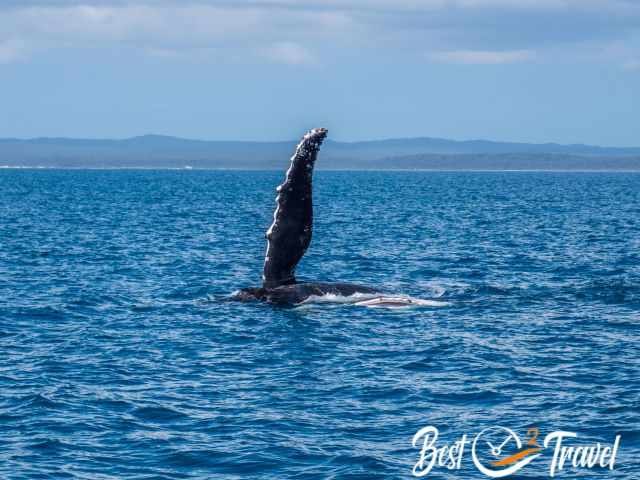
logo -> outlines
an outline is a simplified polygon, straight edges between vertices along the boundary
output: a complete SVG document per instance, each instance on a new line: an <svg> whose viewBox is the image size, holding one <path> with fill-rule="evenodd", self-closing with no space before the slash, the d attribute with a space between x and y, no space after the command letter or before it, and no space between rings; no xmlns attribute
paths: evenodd
<svg viewBox="0 0 640 480"><path fill-rule="evenodd" d="M536 442L539 432L537 428L532 428L527 431L530 437L527 443L527 448L523 448L522 442L515 432L505 427L498 426L485 428L475 437L471 451L474 464L479 471L492 478L499 478L513 474L542 454L538 453L542 450ZM489 466L480 459L488 461Z"/></svg>
<svg viewBox="0 0 640 480"><path fill-rule="evenodd" d="M501 478L516 473L543 455L550 453L549 476L553 477L567 467L590 469L596 467L614 469L615 461L622 436L617 435L612 446L597 444L587 445L567 444L567 439L575 439L579 436L575 432L555 431L546 435L541 446L538 442L540 432L538 428L532 427L527 430L523 441L516 432L506 427L498 426L487 427L481 431L470 441L465 433L460 439L452 443L439 442L439 430L433 426L428 426L421 429L413 436L412 447L420 448L419 458L413 468L413 475L417 477L425 477L436 468L452 470L460 470L466 450L470 450L471 459L476 469L489 478Z"/></svg>

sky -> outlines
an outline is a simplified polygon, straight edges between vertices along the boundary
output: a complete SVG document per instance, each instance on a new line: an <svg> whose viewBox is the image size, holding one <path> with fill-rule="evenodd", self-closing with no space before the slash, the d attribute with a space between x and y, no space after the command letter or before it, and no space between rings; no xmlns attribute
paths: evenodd
<svg viewBox="0 0 640 480"><path fill-rule="evenodd" d="M640 0L253 0L249 1L133 0L0 0L0 137L39 137L122 138L151 133L212 140L291 140L311 127L326 126L334 140L359 140L418 136L532 142L582 143L612 146L640 146Z"/></svg>

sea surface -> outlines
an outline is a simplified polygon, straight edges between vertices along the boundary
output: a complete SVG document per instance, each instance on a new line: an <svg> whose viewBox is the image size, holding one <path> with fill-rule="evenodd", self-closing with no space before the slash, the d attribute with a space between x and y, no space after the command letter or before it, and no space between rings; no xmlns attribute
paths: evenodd
<svg viewBox="0 0 640 480"><path fill-rule="evenodd" d="M264 232L271 223L276 188L283 172L2 170L0 179L0 479L338 479L411 478L420 451L411 444L417 430L430 425L439 428L438 447L493 426L509 427L525 441L529 427L539 428L540 438L557 429L579 434L565 445L613 444L616 435L622 435L614 469L566 467L554 477L640 479L640 173L429 172L317 172L314 185L315 227L312 245L297 271L301 279L347 281L377 286L396 293L446 302L447 306L406 309L368 308L342 303L311 303L288 309L229 300L237 288L259 285L265 247ZM487 478L474 465L468 444L458 471L437 466L424 478ZM511 479L549 478L551 446Z"/></svg>

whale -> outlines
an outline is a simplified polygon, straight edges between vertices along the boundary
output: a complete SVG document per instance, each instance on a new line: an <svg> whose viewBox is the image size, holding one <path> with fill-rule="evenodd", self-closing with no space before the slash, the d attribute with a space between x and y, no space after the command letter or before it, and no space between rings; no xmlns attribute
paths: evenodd
<svg viewBox="0 0 640 480"><path fill-rule="evenodd" d="M356 284L300 281L296 279L296 268L311 243L313 226L313 197L312 186L313 172L320 148L328 133L327 128L314 128L303 135L294 152L283 182L276 189L276 206L273 216L273 221L266 232L267 245L262 275L262 286L243 288L234 293L233 299L244 301L259 301L281 305L295 305L303 303L309 299L330 296L353 298L355 304L383 306L417 305L416 300L400 296L385 296L380 289Z"/></svg>

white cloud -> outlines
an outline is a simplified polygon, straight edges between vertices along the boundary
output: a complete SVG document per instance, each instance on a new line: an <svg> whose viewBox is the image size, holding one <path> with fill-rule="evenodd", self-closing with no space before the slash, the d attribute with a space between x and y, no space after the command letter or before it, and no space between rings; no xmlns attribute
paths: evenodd
<svg viewBox="0 0 640 480"><path fill-rule="evenodd" d="M368 54L378 56L411 55L418 60L428 44L433 61L476 64L508 63L530 60L534 51L540 59L555 51L562 51L574 58L580 58L579 52L593 52L612 42L628 42L634 32L640 31L640 3L629 0L249 0L0 0L0 61L9 62L38 52L56 49L118 48L144 52L162 58L179 58L185 55L212 53L214 58L255 59L256 53L272 61L300 65L339 56L354 58ZM629 54L606 60L622 64Z"/></svg>
<svg viewBox="0 0 640 480"><path fill-rule="evenodd" d="M266 58L277 63L281 63L293 65L309 65L317 63L315 57L305 48L295 43L287 42L280 42L272 45L264 51Z"/></svg>
<svg viewBox="0 0 640 480"><path fill-rule="evenodd" d="M0 41L0 64L5 63L9 63L13 62L22 58L26 55L26 47L23 42L11 39L3 41Z"/></svg>
<svg viewBox="0 0 640 480"><path fill-rule="evenodd" d="M256 0L247 3L262 5L283 5L300 8L305 7L341 9L384 10L406 11L429 10L452 8L458 9L463 8L471 8L475 9L488 8L545 9L552 8L556 9L577 8L624 8L633 7L634 0Z"/></svg>
<svg viewBox="0 0 640 480"><path fill-rule="evenodd" d="M628 71L640 71L640 59L632 59L632 60L625 61L622 68Z"/></svg>
<svg viewBox="0 0 640 480"><path fill-rule="evenodd" d="M533 58L533 52L527 50L505 51L489 51L467 50L456 50L454 51L435 52L428 55L430 59L440 62L448 63L471 64L500 64L520 62Z"/></svg>
<svg viewBox="0 0 640 480"><path fill-rule="evenodd" d="M94 44L120 42L139 44L151 43L156 45L164 43L177 44L197 44L249 33L258 28L262 20L263 12L257 9L235 9L196 5L154 7L146 5L116 6L100 6L79 5L67 7L32 7L14 10L1 16L0 23L3 31L12 31L17 35L42 38L54 44L67 44L75 41L79 47L84 40Z"/></svg>
<svg viewBox="0 0 640 480"><path fill-rule="evenodd" d="M108 5L33 6L4 9L0 7L0 46L4 36L23 39L31 44L34 51L61 48L97 48L118 45L140 50L158 57L177 57L192 50L201 51L216 49L243 49L249 54L258 50L273 61L295 64L314 63L314 56L297 41L281 42L283 34L291 38L303 37L310 42L331 39L335 42L353 30L352 19L347 13L336 11L312 11L282 8L218 6L185 2L181 4L152 4ZM4 55L5 61L12 60L7 47Z"/></svg>

